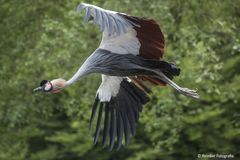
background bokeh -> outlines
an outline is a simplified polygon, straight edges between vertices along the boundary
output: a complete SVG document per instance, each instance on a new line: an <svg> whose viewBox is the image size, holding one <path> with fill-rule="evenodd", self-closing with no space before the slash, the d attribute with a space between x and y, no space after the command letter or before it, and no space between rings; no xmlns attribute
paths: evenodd
<svg viewBox="0 0 240 160"><path fill-rule="evenodd" d="M0 0L0 160L129 160L190 160L197 159L197 153L232 154L240 158L240 47L240 0L173 0L169 1L163 0L123 0L119 1L87 0L85 2L93 4L112 10L123 12L137 16L151 17L159 23L166 38L166 47L164 59L175 63L180 66L182 70L181 75L174 80L178 84L191 88L197 88L201 96L200 100L196 100L182 96L169 87L154 88L151 96L151 102L144 106L137 129L137 135L131 140L130 145L118 151L109 152L99 146L93 147L92 137L89 131L89 118L96 91L101 81L100 75L91 75L81 80L59 94L53 95L47 94L33 94L32 89L38 86L39 82L44 79L63 78L67 79L71 77L90 53L94 51L100 43L101 37L98 27L93 26L92 22L83 25L83 15L76 13L76 6L81 2L77 0Z"/></svg>

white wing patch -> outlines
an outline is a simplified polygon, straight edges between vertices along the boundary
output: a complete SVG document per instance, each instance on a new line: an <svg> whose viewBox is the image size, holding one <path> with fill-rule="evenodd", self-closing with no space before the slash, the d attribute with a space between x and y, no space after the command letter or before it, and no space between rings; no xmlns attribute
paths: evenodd
<svg viewBox="0 0 240 160"><path fill-rule="evenodd" d="M138 55L139 53L140 47L140 43L137 37L135 36L137 35L136 31L132 28L128 28L127 32L118 36L116 35L108 36L108 34L104 32L103 35L102 40L100 44L99 48L111 51L111 52L121 54L131 54Z"/></svg>
<svg viewBox="0 0 240 160"><path fill-rule="evenodd" d="M122 77L118 77L112 76L102 75L102 82L97 91L98 96L101 102L109 102L111 99L111 97L115 97L117 95L120 88L120 83L121 83L123 79Z"/></svg>

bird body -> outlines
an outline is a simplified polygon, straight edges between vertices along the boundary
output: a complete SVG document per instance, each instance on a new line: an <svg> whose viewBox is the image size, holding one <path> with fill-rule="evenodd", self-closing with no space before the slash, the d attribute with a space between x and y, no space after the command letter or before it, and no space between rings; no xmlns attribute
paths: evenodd
<svg viewBox="0 0 240 160"><path fill-rule="evenodd" d="M94 136L94 144L98 143L101 131L103 136L102 143L104 147L109 141L109 150L112 150L115 145L118 150L122 145L123 137L128 145L130 137L135 135L136 131L136 124L139 118L139 114L142 110L142 106L149 101L148 95L151 91L148 87L149 84L156 85L164 85L168 84L181 94L198 99L198 95L196 91L180 87L172 81L173 77L180 75L180 69L172 63L160 60L164 53L164 46L165 44L164 37L158 24L155 20L132 16L122 13L106 10L96 6L84 3L81 3L77 9L80 12L85 9L86 13L83 22L87 22L92 15L94 24L99 25L101 32L103 32L102 40L99 47L90 55L74 75L67 81L60 79L56 79L51 81L43 80L40 85L35 91L39 91L57 93L76 82L84 76L93 73L98 73L102 74L102 82L97 91L95 101L92 108L92 113L90 119L90 127L92 125L97 113L97 124ZM103 128L100 126L104 124Z"/></svg>

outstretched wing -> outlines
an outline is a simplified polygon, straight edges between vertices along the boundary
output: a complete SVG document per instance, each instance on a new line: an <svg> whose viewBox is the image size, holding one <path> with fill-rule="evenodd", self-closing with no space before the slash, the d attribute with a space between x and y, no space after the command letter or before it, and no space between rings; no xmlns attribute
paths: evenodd
<svg viewBox="0 0 240 160"><path fill-rule="evenodd" d="M80 12L85 9L86 13L84 20L86 23L92 15L94 23L95 24L99 25L102 32L103 32L103 36L102 41L99 48L105 49L110 51L114 53L127 54L132 54L141 56L148 59L157 59L159 60L162 56L164 52L164 37L158 24L154 20L140 17L136 17L125 14L103 9L99 7L85 3L81 3L77 9Z"/></svg>
<svg viewBox="0 0 240 160"><path fill-rule="evenodd" d="M91 129L96 114L98 109L97 124L94 136L94 144L97 144L99 137L101 131L103 136L102 141L103 146L109 144L109 148L110 152L114 147L114 143L118 150L122 146L123 136L125 139L125 144L126 146L129 142L130 137L135 135L136 131L136 124L139 118L139 114L142 110L142 105L148 102L148 97L144 92L131 82L125 78L102 75L102 83L99 88L97 92L96 98L92 108L92 114L90 120L90 125ZM105 126L101 127L102 123Z"/></svg>
<svg viewBox="0 0 240 160"><path fill-rule="evenodd" d="M100 27L101 32L107 31L105 32L107 32L109 36L111 36L115 33L118 35L122 34L127 32L127 30L129 27L138 26L137 24L132 21L125 18L121 16L116 12L108 10L103 9L99 7L90 4L82 3L77 7L77 11L80 12L84 9L86 10L86 14L84 18L84 22L87 22L90 18L92 15L95 26L97 23Z"/></svg>

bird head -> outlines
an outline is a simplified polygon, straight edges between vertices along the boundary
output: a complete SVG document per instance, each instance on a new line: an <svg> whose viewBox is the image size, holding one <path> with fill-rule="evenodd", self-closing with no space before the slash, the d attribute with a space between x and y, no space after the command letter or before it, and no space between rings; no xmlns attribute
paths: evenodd
<svg viewBox="0 0 240 160"><path fill-rule="evenodd" d="M55 93L59 93L66 85L66 80L62 79L55 79L51 81L46 80L42 80L40 83L40 86L34 89L33 92L39 92L37 91L48 93L46 92Z"/></svg>

